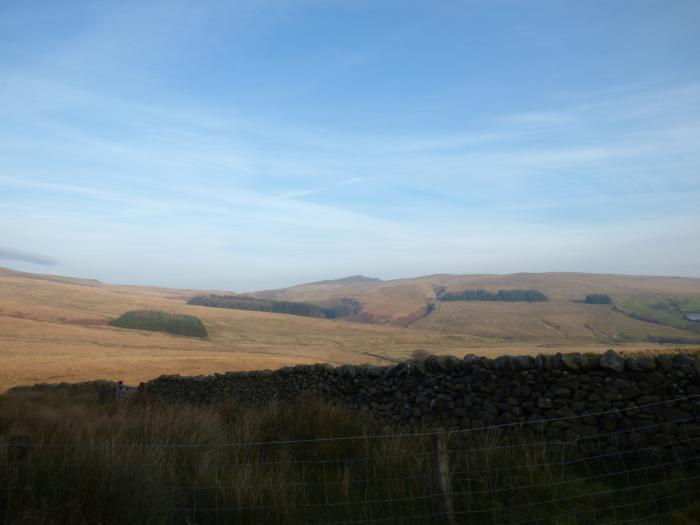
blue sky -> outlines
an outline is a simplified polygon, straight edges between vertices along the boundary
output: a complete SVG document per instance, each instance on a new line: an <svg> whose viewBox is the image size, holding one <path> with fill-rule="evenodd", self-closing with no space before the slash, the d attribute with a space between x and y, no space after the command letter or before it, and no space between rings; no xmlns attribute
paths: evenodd
<svg viewBox="0 0 700 525"><path fill-rule="evenodd" d="M7 0L0 3L0 266L88 277L117 282L246 291L359 273L388 278L435 273L504 273L524 271L579 271L700 276L700 3L693 0L540 1L502 0L428 2L359 0L188 2L48 2Z"/></svg>

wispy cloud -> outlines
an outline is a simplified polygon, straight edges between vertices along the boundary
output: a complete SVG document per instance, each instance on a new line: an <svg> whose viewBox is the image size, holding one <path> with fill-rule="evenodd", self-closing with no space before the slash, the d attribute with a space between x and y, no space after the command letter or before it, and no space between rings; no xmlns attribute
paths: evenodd
<svg viewBox="0 0 700 525"><path fill-rule="evenodd" d="M355 177L351 178L340 181L339 185L347 185L358 184L364 182L368 180L368 178L364 177Z"/></svg>
<svg viewBox="0 0 700 525"><path fill-rule="evenodd" d="M321 189L309 189L305 190L299 190L282 193L281 197L285 199L294 199L320 193L324 190Z"/></svg>
<svg viewBox="0 0 700 525"><path fill-rule="evenodd" d="M58 264L58 260L52 257L45 255L8 248L0 246L0 260L2 259L46 266L53 266Z"/></svg>
<svg viewBox="0 0 700 525"><path fill-rule="evenodd" d="M553 79L537 84L543 94L515 86L508 97L469 87L478 80L469 75L454 83L405 73L420 61L421 48L402 56L402 31L344 43L340 35L329 48L298 38L298 3L274 0L202 7L183 3L123 4L86 14L90 20L42 50L24 49L21 61L0 60L0 157L0 224L4 244L57 255L69 273L132 281L128 268L142 268L139 279L178 284L255 288L255 274L272 269L280 279L306 272L410 274L443 271L511 271L575 266L575 258L564 253L572 246L582 268L605 269L593 255L639 270L641 254L652 268L663 268L664 258L643 248L644 243L659 243L665 227L684 232L675 249L687 261L695 260L694 205L700 192L700 83L637 83L616 87L598 83L575 94ZM636 240L627 257L614 256L615 238ZM289 30L296 45L281 59L273 54L288 51L279 32ZM355 93L371 85L363 100ZM490 87L501 89L500 74ZM200 281L191 268L202 268Z"/></svg>
<svg viewBox="0 0 700 525"><path fill-rule="evenodd" d="M555 125L568 124L576 121L575 116L569 113L561 112L532 112L528 113L520 113L501 116L499 120L506 124L527 125Z"/></svg>

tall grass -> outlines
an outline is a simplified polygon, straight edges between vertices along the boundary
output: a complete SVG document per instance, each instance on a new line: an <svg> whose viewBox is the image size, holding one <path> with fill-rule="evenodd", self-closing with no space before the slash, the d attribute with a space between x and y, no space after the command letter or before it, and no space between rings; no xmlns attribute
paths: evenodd
<svg viewBox="0 0 700 525"><path fill-rule="evenodd" d="M209 406L163 404L145 398L100 402L97 393L68 394L59 391L19 393L0 397L0 443L17 434L29 435L33 446L30 468L31 489L23 518L34 523L311 523L334 522L439 523L433 478L434 452L431 435L421 435L421 429L387 429L356 413L309 398L290 405L274 403L255 409L231 403ZM534 521L547 524L588 524L637 518L676 507L671 523L695 523L696 502L684 495L690 490L700 490L687 465L652 468L638 456L624 458L621 465L595 459L574 463L571 448L544 444L535 437L488 431L453 435L449 442L455 506L460 523L489 524ZM8 490L7 471L0 462L0 497ZM372 437L389 432L393 437Z"/></svg>
<svg viewBox="0 0 700 525"><path fill-rule="evenodd" d="M171 334L198 337L207 337L207 332L205 327L201 320L194 316L186 315L172 314L160 311L146 310L133 310L125 313L109 322L111 326L134 329L166 332Z"/></svg>

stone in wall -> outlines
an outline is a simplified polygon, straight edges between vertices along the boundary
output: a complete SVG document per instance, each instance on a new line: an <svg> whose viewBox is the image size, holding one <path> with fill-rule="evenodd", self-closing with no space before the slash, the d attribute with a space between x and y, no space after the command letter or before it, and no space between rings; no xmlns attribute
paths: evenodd
<svg viewBox="0 0 700 525"><path fill-rule="evenodd" d="M610 349L603 355L566 354L488 358L470 355L460 359L450 356L432 356L424 360L402 363L392 367L358 366L301 365L272 371L238 372L194 377L162 376L149 382L147 388L152 395L166 400L211 403L233 399L252 405L260 405L273 400L290 401L301 395L314 395L333 403L341 403L353 409L366 411L384 423L460 429L476 429L492 427L535 429L552 441L581 441L583 447L592 444L608 451L678 446L700 451L700 358L684 354L634 357L627 358Z"/></svg>

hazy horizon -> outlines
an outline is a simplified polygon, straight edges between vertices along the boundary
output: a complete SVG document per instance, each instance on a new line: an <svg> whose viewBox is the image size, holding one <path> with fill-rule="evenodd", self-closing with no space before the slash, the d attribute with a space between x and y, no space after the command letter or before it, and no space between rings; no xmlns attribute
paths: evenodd
<svg viewBox="0 0 700 525"><path fill-rule="evenodd" d="M608 275L624 277L639 277L685 279L700 279L700 277L686 275L618 274L607 272L568 272L564 271L534 272L488 273L460 274L439 272L417 275L396 275L389 277L372 274L368 275L360 274L331 276L327 279L323 279L293 282L289 282L268 287L232 289L220 286L204 288L157 284L149 282L118 282L102 280L95 276L73 275L57 273L52 272L50 268L43 271L29 272L7 265L0 264L0 269L64 278L77 279L92 279L107 285L128 286L159 287L163 288L222 291L238 293L246 293L269 290L281 290L301 285L306 285L329 281L334 281L352 277L377 278L382 282L389 282L428 277L468 275L473 276L500 276L505 277L519 275L542 275L553 274L592 275Z"/></svg>
<svg viewBox="0 0 700 525"><path fill-rule="evenodd" d="M700 68L698 64L700 5L690 0L668 3L647 0L525 3L515 0L452 3L268 0L227 2L13 3L0 4L0 265L23 271L95 278L105 282L248 291L361 274L389 279L440 273L467 274L563 271L700 277Z"/></svg>

